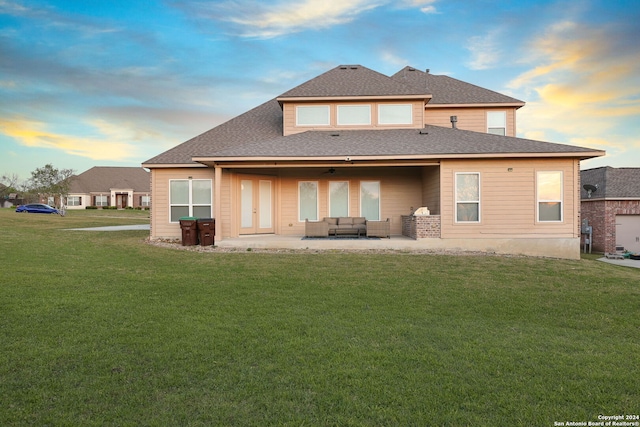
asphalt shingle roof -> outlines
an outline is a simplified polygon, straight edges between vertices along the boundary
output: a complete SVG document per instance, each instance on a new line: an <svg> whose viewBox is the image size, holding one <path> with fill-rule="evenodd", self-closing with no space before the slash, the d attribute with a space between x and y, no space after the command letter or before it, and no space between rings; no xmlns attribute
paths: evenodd
<svg viewBox="0 0 640 427"><path fill-rule="evenodd" d="M87 194L93 192L109 192L111 188L127 189L131 189L137 192L150 192L150 178L149 173L140 167L100 167L96 166L72 178L70 188L70 193L75 194Z"/></svg>
<svg viewBox="0 0 640 427"><path fill-rule="evenodd" d="M583 186L586 184L598 186L597 190L591 194L591 199L600 199L605 198L609 199L624 198L640 198L640 168L614 168L609 166L590 169L581 171L581 182ZM588 193L583 187L581 190L581 199L588 199Z"/></svg>
<svg viewBox="0 0 640 427"><path fill-rule="evenodd" d="M351 66L340 66L304 83L265 103L144 162L143 166L164 165L200 165L192 158L265 157L369 156L432 156L440 154L489 154L504 155L512 153L579 153L582 158L598 156L600 151L591 149L433 126L428 126L422 134L419 129L312 131L283 136L283 115L280 101L302 97L413 96L434 94L430 103L451 104L495 103L522 103L522 101L445 76L436 76L408 67L389 77L359 65Z"/></svg>
<svg viewBox="0 0 640 427"><path fill-rule="evenodd" d="M428 93L425 88L407 84L403 82L359 65L342 65L326 72L282 94L277 98L320 97L351 97L374 96L394 96L423 95L427 98Z"/></svg>
<svg viewBox="0 0 640 427"><path fill-rule="evenodd" d="M197 164L190 159L195 156L212 156L217 152L226 148L273 138L283 134L283 119L282 110L275 98L185 142L145 162L144 164Z"/></svg>
<svg viewBox="0 0 640 427"><path fill-rule="evenodd" d="M519 104L524 104L523 101L510 97L494 91L461 81L445 75L435 75L421 71L412 67L406 67L391 77L393 79L415 87L420 88L433 95L429 105L440 104L489 104L496 103Z"/></svg>
<svg viewBox="0 0 640 427"><path fill-rule="evenodd" d="M305 158L339 156L388 156L407 157L461 154L462 155L477 154L481 155L519 153L535 154L584 153L587 157L598 150L532 140L433 126L428 126L422 129L366 130L312 131L274 138L228 148L214 153L213 157L221 159L228 157L294 157Z"/></svg>

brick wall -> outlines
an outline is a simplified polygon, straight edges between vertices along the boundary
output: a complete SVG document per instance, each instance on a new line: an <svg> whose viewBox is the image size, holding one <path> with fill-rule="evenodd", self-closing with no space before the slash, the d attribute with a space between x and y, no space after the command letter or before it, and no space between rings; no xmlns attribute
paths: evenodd
<svg viewBox="0 0 640 427"><path fill-rule="evenodd" d="M599 200L597 201L582 201L581 206L581 218L588 220L593 229L593 236L592 249L597 252L615 252L616 240L616 215L631 215L640 214L640 201L609 201ZM584 234L581 239L584 239Z"/></svg>
<svg viewBox="0 0 640 427"><path fill-rule="evenodd" d="M441 238L441 218L439 215L417 216L410 215L408 216L402 215L402 234L414 239L433 238Z"/></svg>

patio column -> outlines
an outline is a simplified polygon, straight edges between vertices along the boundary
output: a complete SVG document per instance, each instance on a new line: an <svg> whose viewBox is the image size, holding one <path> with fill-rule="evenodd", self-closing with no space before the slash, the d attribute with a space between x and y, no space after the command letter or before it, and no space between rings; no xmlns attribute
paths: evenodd
<svg viewBox="0 0 640 427"><path fill-rule="evenodd" d="M222 240L221 231L221 193L222 171L222 167L214 165L214 207L215 229L215 235L218 240Z"/></svg>

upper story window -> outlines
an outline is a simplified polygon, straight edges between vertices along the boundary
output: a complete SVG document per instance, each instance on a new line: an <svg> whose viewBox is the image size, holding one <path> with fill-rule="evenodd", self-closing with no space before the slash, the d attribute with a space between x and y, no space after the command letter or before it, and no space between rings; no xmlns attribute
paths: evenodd
<svg viewBox="0 0 640 427"><path fill-rule="evenodd" d="M502 111L492 111L487 113L487 132L491 134L500 135L506 135L506 112Z"/></svg>
<svg viewBox="0 0 640 427"><path fill-rule="evenodd" d="M413 110L411 104L378 104L378 123L382 125L399 125L412 124L412 116Z"/></svg>
<svg viewBox="0 0 640 427"><path fill-rule="evenodd" d="M296 126L328 126L330 123L330 111L329 106L296 106Z"/></svg>
<svg viewBox="0 0 640 427"><path fill-rule="evenodd" d="M371 105L337 105L337 125L371 125Z"/></svg>

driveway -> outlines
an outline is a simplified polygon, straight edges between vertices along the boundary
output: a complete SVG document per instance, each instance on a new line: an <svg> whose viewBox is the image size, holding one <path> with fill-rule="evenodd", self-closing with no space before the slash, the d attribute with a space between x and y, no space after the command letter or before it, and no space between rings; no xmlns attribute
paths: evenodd
<svg viewBox="0 0 640 427"><path fill-rule="evenodd" d="M600 261L610 264L621 266L636 268L640 268L640 260L622 259L624 260L618 259L609 259L605 257L601 258L597 260Z"/></svg>

